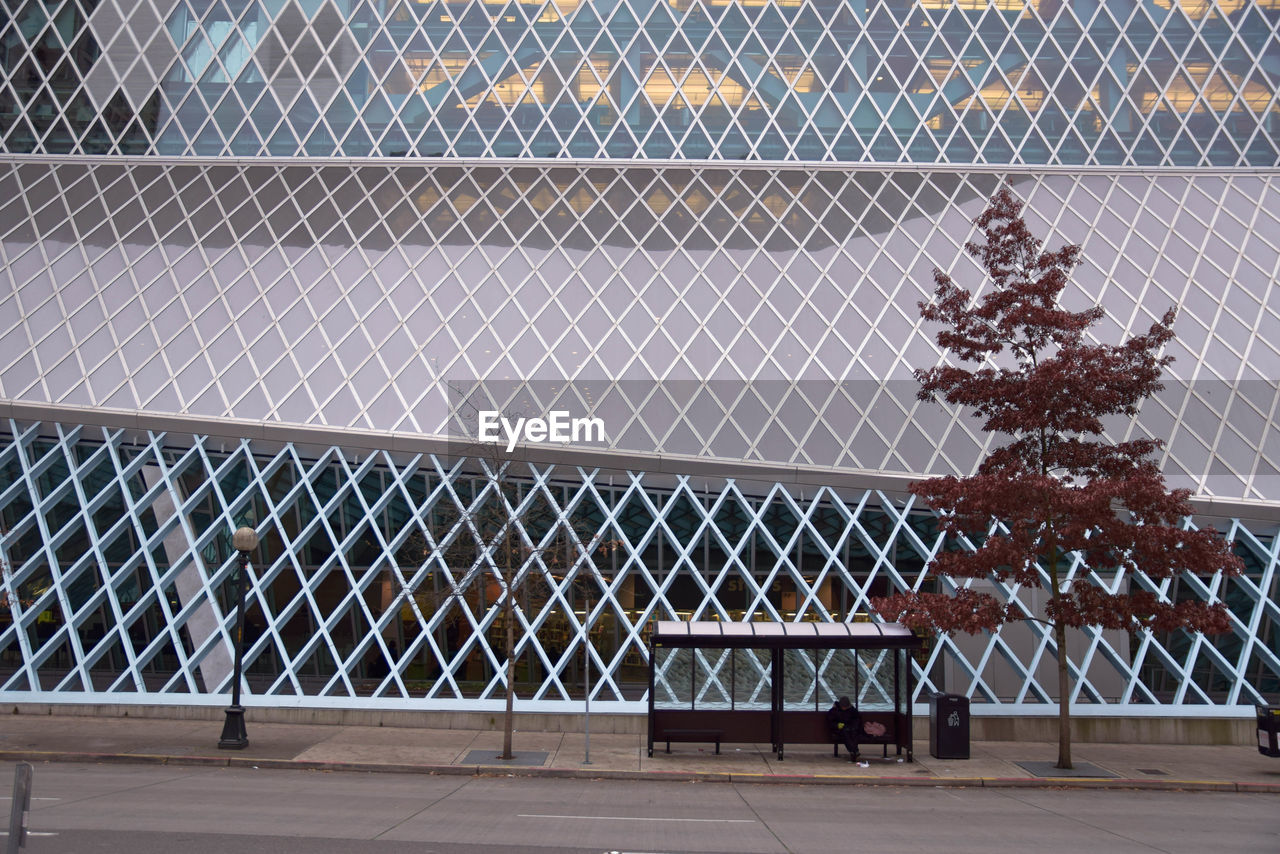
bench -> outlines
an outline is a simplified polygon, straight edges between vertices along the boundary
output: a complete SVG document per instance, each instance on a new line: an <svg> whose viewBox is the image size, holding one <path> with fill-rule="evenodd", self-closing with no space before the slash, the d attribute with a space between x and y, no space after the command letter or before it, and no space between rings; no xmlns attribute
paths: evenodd
<svg viewBox="0 0 1280 854"><path fill-rule="evenodd" d="M673 741L683 743L714 742L716 755L720 755L720 746L725 731L716 729L666 729L660 739L666 741L666 753L671 754L670 746Z"/></svg>
<svg viewBox="0 0 1280 854"><path fill-rule="evenodd" d="M857 741L858 745L869 744L880 744L882 748L882 757L887 759L887 748L891 745L897 747L898 743L893 717L864 718L862 723L877 722L884 726L884 733L880 735L872 735L860 728ZM829 732L830 738L833 745L833 756L838 758L840 747L844 742L836 732Z"/></svg>
<svg viewBox="0 0 1280 854"><path fill-rule="evenodd" d="M767 709L742 709L730 711L719 709L698 710L682 709L655 709L650 712L647 742L648 756L654 756L654 746L666 741L669 754L671 742L713 742L719 755L722 743L740 743L751 744L770 743L773 739L771 712Z"/></svg>
<svg viewBox="0 0 1280 854"><path fill-rule="evenodd" d="M838 757L840 745L844 742L838 739L828 726L825 712L784 712L781 740L784 744L833 744L833 756ZM887 759L889 746L894 746L898 755L902 755L905 748L907 762L913 761L910 716L890 711L873 710L861 712L863 722L877 722L885 727L884 735L872 736L862 732L858 740L859 744L881 744L883 749L883 757ZM777 755L781 761L784 757L784 752L780 744Z"/></svg>

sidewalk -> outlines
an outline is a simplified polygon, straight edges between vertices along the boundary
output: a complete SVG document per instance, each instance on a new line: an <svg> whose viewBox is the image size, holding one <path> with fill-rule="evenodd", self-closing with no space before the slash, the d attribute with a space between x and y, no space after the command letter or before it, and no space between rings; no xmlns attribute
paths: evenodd
<svg viewBox="0 0 1280 854"><path fill-rule="evenodd" d="M1031 742L974 742L969 760L936 760L929 755L927 742L915 744L915 762L881 759L879 748L865 751L866 768L832 756L830 746L790 745L781 763L766 745L725 744L717 756L713 745L673 744L670 755L658 743L651 758L643 735L595 734L590 737L590 765L585 765L583 733L515 732L513 762L498 761L502 732L362 726L254 723L250 708L247 723L249 747L241 752L217 749L222 721L27 715L6 715L0 725L0 761L126 762L372 772L682 780L730 782L935 786L1072 787L1280 793L1280 758L1267 758L1248 746L1192 746L1077 743L1073 747L1074 764L1091 763L1102 776L1041 777L1017 763L1038 762L1050 767L1056 758L1056 744Z"/></svg>

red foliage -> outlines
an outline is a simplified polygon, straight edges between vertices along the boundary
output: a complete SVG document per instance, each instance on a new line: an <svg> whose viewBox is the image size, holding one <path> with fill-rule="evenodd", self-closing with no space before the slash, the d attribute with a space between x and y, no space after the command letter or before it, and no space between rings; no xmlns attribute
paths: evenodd
<svg viewBox="0 0 1280 854"><path fill-rule="evenodd" d="M1050 590L1050 600L1041 619L1072 627L1186 629L1214 634L1229 631L1228 614L1221 604L1164 601L1144 589L1114 593L1077 578L1068 590L1059 589L1072 553L1078 553L1099 574L1140 569L1155 580L1182 574L1238 573L1243 565L1215 531L1185 531L1180 524L1192 511L1186 490L1169 491L1150 455L1163 445L1157 438L1113 443L1102 438L1104 417L1133 415L1143 399L1160 389L1160 375L1171 359L1160 351L1172 337L1173 311L1168 311L1143 334L1118 345L1092 344L1083 335L1104 313L1099 306L1075 313L1059 307L1059 299L1080 253L1076 245L1044 253L1021 219L1021 204L1003 187L976 222L986 239L965 248L984 267L994 286L978 300L936 269L934 300L919 304L924 318L943 325L936 341L959 361L977 363L976 368L945 365L917 372L921 400L940 400L974 410L986 431L1003 434L1009 440L989 455L970 478L941 477L915 483L911 492L942 514L938 528L949 537L976 537L978 550L942 551L930 565L934 572L954 578L997 579ZM954 594L907 593L872 600L879 613L913 627L973 633L1024 617L1022 611L989 594L962 588Z"/></svg>

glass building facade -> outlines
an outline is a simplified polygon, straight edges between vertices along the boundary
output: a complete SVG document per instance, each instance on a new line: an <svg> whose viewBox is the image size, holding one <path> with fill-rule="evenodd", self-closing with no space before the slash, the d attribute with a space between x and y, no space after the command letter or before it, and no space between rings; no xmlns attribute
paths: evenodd
<svg viewBox="0 0 1280 854"><path fill-rule="evenodd" d="M980 0L881 2L565 0L496 3L375 0L143 0L137 3L78 2L18 4L3 41L8 84L0 114L6 150L11 152L223 156L571 158L1100 165L1275 166L1277 155L1275 2L1123 0L1119 2Z"/></svg>
<svg viewBox="0 0 1280 854"><path fill-rule="evenodd" d="M991 442L964 413L916 401L912 370L944 359L917 315L937 266L977 289L982 277L962 248L987 198L1004 182L1022 199L1035 234L1084 247L1067 303L1104 305L1098 338L1113 341L1178 308L1168 387L1109 435L1165 438L1160 464L1171 485L1191 490L1198 514L1185 524L1219 528L1247 564L1244 576L1157 582L1075 562L1076 581L1228 603L1234 618L1229 636L1081 631L1070 650L1078 710L1121 715L1242 715L1279 696L1280 350L1280 2L722 2L718 0L508 3L329 0L27 0L0 12L0 256L0 698L12 701L225 704L231 685L230 531L247 522L263 537L252 566L246 661L250 703L318 707L489 709L503 696L501 572L473 547L486 508L511 506L529 577L517 619L519 709L579 709L586 665L600 709L644 711L648 628L656 619L870 620L868 597L941 584L923 570L940 545L928 511L906 499L913 477L970 473ZM992 635L931 638L915 662L917 691L967 692L979 713L1041 713L1056 700L1053 639L1030 622ZM556 445L522 444L500 460L477 440L482 409L529 417L560 411L601 419L604 434ZM1031 612L1041 603L1005 588Z"/></svg>

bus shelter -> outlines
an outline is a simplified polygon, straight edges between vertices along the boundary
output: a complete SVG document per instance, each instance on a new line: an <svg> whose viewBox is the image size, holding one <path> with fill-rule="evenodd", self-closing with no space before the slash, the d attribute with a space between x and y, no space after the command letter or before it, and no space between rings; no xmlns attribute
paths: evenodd
<svg viewBox="0 0 1280 854"><path fill-rule="evenodd" d="M884 732L867 742L894 746L912 759L912 699L914 688L911 654L923 641L903 625L892 623L785 623L697 621L659 621L651 634L649 680L649 756L656 742L699 742L722 742L770 744L782 760L786 744L832 744L825 715L840 696L850 696L866 720L883 724Z"/></svg>

